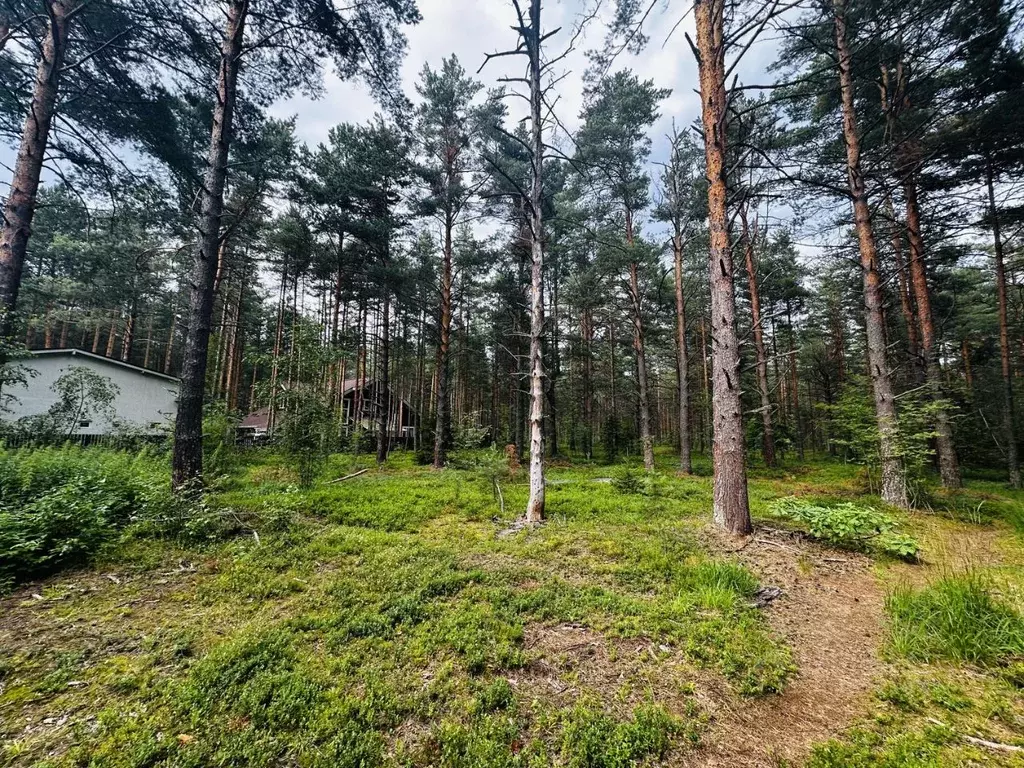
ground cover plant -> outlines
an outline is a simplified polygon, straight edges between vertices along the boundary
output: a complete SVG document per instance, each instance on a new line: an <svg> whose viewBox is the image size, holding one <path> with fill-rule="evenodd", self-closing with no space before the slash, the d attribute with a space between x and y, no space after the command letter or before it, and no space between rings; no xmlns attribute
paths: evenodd
<svg viewBox="0 0 1024 768"><path fill-rule="evenodd" d="M133 519L103 539L102 546L72 564L89 566L18 589L5 599L0 640L10 650L0 666L2 766L168 766L297 764L307 766L616 766L679 764L724 747L722 696L732 708L785 706L790 688L800 685L800 657L759 604L765 586L745 548L731 555L705 538L710 479L660 472L640 483L616 481L636 471L571 461L551 471L546 524L523 529L501 517L495 482L507 506L522 504L527 492L522 471L496 470L488 452L440 474L416 463L413 454L395 454L380 471L368 456L329 456L309 487L271 451L242 453L209 497L209 508L245 524L221 528L217 538L160 534ZM885 716L815 749L812 765L870 764L884 755L961 755L974 748L959 739L960 732L991 734L989 708L1016 728L1016 632L1003 601L969 592L972 621L989 622L998 653L972 661L942 651L943 662L990 665L982 692L951 673L912 685L899 681L881 686L874 699ZM826 464L766 473L751 484L754 511L771 523L777 502L798 486L816 500L857 486L856 469ZM912 626L933 639L934 587L890 596L892 637ZM30 465L70 465L79 454L66 450L22 458L26 504L32 504ZM110 458L100 451L97 462L145 468L164 460L153 456ZM988 530L1002 522L969 523L932 515L928 523ZM786 546L764 552L794 561ZM892 652L913 666L924 656ZM673 457L658 453L667 471Z"/></svg>
<svg viewBox="0 0 1024 768"><path fill-rule="evenodd" d="M146 522L166 530L176 521L183 524L190 518L186 506L172 498L166 479L166 459L146 450L133 454L98 449L88 450L68 445L60 448L12 449L0 447L0 589L8 588L17 581L40 576L69 566L86 564L105 545L111 542L128 526Z"/></svg>

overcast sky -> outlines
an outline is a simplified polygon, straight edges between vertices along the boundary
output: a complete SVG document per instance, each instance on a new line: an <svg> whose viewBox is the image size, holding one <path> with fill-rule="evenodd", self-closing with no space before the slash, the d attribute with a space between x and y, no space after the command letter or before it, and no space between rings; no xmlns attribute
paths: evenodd
<svg viewBox="0 0 1024 768"><path fill-rule="evenodd" d="M418 0L423 22L407 29L408 50L401 74L406 95L416 102L415 85L425 62L437 70L445 57L455 53L465 69L487 87L495 87L500 76L522 74L523 60L519 57L492 60L479 75L475 75L486 54L515 46L516 36L511 28L516 16L510 0ZM668 150L667 136L674 118L678 126L687 126L699 116L699 99L696 93L697 66L683 33L688 31L693 37L693 22L689 0L669 0L667 12L660 12L661 2L645 28L651 42L638 57L623 52L615 61L611 70L631 68L643 79L653 79L657 87L671 89L671 95L661 103L661 119L650 131L653 142L651 175L656 177L657 169L653 164L664 160ZM325 141L329 128L341 122L364 122L380 109L363 85L339 81L333 74L326 75L326 94L318 100L296 97L277 104L272 111L279 117L296 116L297 137L310 145ZM574 53L558 64L554 74L566 76L556 85L558 100L555 108L559 121L572 132L578 126L582 100L584 71L587 66L586 51L602 45L615 0L604 0L599 17L587 25ZM548 41L546 51L550 59L564 52L584 6L591 7L594 0L548 0L543 8L542 25L546 32L561 26L561 32ZM749 53L740 71L741 79L761 74L774 53L774 45L769 41ZM521 110L522 100L510 99L510 110Z"/></svg>

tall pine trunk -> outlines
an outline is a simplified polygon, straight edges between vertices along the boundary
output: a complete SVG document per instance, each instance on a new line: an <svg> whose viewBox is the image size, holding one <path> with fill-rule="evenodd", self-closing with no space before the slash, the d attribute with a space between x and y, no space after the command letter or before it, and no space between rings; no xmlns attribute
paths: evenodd
<svg viewBox="0 0 1024 768"><path fill-rule="evenodd" d="M8 338L13 331L13 322L35 207L43 163L59 93L59 86L72 18L79 5L79 0L51 0L47 5L49 19L34 82L32 97L23 129L10 189L4 206L3 223L0 229L0 337Z"/></svg>
<svg viewBox="0 0 1024 768"><path fill-rule="evenodd" d="M882 497L885 502L904 508L909 506L904 468L898 444L898 427L895 403L887 356L881 280L879 275L877 253L865 186L860 163L860 146L854 102L851 54L847 42L844 0L834 0L834 27L836 43L838 71L842 100L843 132L846 148L848 184L852 201L863 279L868 364L875 404L876 420L879 432L882 473Z"/></svg>
<svg viewBox="0 0 1024 768"><path fill-rule="evenodd" d="M890 195L886 192L885 199L886 209L891 225L891 244L894 256L894 266L898 280L897 289L907 334L909 355L914 378L917 383L923 383L923 373L921 363L920 343L918 336L918 327L909 278L903 256L903 236L898 223Z"/></svg>
<svg viewBox="0 0 1024 768"><path fill-rule="evenodd" d="M541 50L542 37L540 24L541 0L531 0L529 12L529 28L521 31L528 54L529 63L531 136L530 141L531 156L530 217L531 255L529 373L530 379L530 400L529 423L530 445L529 494L526 509L526 521L539 524L544 518L545 510L544 446L543 426L544 416L544 367L542 346L544 326L543 269L543 228L542 211L543 193L542 176L544 151L542 115Z"/></svg>
<svg viewBox="0 0 1024 768"><path fill-rule="evenodd" d="M1021 477L1017 447L1014 406L1013 378L1009 332L1007 284L1002 240L998 212L995 200L993 169L990 160L986 165L986 178L989 208L993 237L1000 337L1001 369L1003 384L1003 401L1002 405L1003 427L1007 444L1006 455L1010 486L1016 489L1021 487Z"/></svg>
<svg viewBox="0 0 1024 768"><path fill-rule="evenodd" d="M689 364L686 336L685 300L683 282L683 242L681 234L676 234L672 239L674 262L676 317L676 330L678 397L678 415L680 470L688 474L692 474L692 466L689 409L689 388L688 384Z"/></svg>
<svg viewBox="0 0 1024 768"><path fill-rule="evenodd" d="M434 455L433 467L438 470L445 466L447 459L447 449L450 441L451 429L450 368L450 359L453 278L452 273L452 232L454 223L450 214L445 221L440 297L439 340L437 355L437 394Z"/></svg>
<svg viewBox="0 0 1024 768"><path fill-rule="evenodd" d="M390 447L390 436L389 425L391 413L390 378L390 321L391 299L390 292L385 285L384 294L382 300L382 309L380 327L379 370L378 384L379 394L379 406L377 432L377 450L376 459L379 465L386 462Z"/></svg>
<svg viewBox="0 0 1024 768"><path fill-rule="evenodd" d="M754 242L750 231L747 214L746 203L740 209L744 247L745 262L751 305L753 333L756 357L756 377L760 404L759 411L762 424L762 454L766 467L776 467L775 443L768 373L768 359L764 339L764 331L754 254Z"/></svg>
<svg viewBox="0 0 1024 768"><path fill-rule="evenodd" d="M921 232L920 214L917 199L916 179L911 173L903 178L903 185L906 209L906 220L910 250L909 268L920 328L920 335L925 366L925 374L931 398L938 403L942 398L941 370L926 270L924 241ZM944 487L956 489L963 486L948 411L943 407L935 407L936 444L941 482Z"/></svg>
<svg viewBox="0 0 1024 768"><path fill-rule="evenodd" d="M196 251L190 277L190 304L180 380L180 389L172 458L172 485L177 491L187 488L202 480L202 412L214 298L214 283L221 237L221 223L238 74L249 0L231 0L222 46L207 168L203 181L199 227L199 247Z"/></svg>
<svg viewBox="0 0 1024 768"><path fill-rule="evenodd" d="M752 531L748 498L744 434L739 373L740 359L736 326L732 252L729 240L726 176L726 113L724 20L725 0L696 0L694 7L696 24L699 73L708 188L709 264L712 360L712 400L714 487L713 510L715 524L733 534L746 535Z"/></svg>
<svg viewBox="0 0 1024 768"><path fill-rule="evenodd" d="M629 290L632 313L631 318L633 329L633 343L637 374L639 431L643 458L646 471L653 472L655 465L651 427L649 386L647 373L646 350L638 272L638 264L634 261L629 264ZM626 240L632 244L631 226Z"/></svg>

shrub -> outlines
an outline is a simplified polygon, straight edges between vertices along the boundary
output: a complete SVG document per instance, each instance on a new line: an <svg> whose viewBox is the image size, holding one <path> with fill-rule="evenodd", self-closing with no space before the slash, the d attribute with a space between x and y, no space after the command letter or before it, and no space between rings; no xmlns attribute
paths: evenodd
<svg viewBox="0 0 1024 768"><path fill-rule="evenodd" d="M848 549L877 552L908 561L915 561L919 553L919 545L915 538L896 532L897 520L884 512L850 503L827 506L792 497L775 501L770 512L775 516L791 519L806 526L812 537L836 546Z"/></svg>
<svg viewBox="0 0 1024 768"><path fill-rule="evenodd" d="M126 525L149 517L164 520L180 516L179 507L171 497L166 468L162 460L145 451L134 455L101 449L66 447L29 450L0 449L0 586L49 573L64 567L85 563Z"/></svg>
<svg viewBox="0 0 1024 768"><path fill-rule="evenodd" d="M984 581L972 572L962 575L945 578L924 589L914 590L905 586L896 589L886 598L886 608L890 618L890 641L892 649L900 655L919 661L948 660L986 665L1005 663L1024 654L1024 618L1010 606L993 597Z"/></svg>

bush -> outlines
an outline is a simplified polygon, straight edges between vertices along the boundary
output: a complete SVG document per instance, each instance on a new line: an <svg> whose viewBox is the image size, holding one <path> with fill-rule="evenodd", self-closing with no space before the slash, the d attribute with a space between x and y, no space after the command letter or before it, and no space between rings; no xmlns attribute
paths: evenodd
<svg viewBox="0 0 1024 768"><path fill-rule="evenodd" d="M913 537L896 532L897 521L889 515L874 509L850 503L826 506L793 497L788 497L777 501L771 506L771 515L790 519L805 525L812 537L836 546L853 550L877 552L908 561L916 561L919 553L919 544Z"/></svg>
<svg viewBox="0 0 1024 768"><path fill-rule="evenodd" d="M886 599L886 609L890 616L890 638L892 649L900 655L919 661L948 660L986 665L1002 664L1024 654L1024 618L1016 610L993 597L984 581L972 572L964 575L945 578L922 590L914 590L906 586L895 589Z"/></svg>
<svg viewBox="0 0 1024 768"><path fill-rule="evenodd" d="M53 572L61 568L85 563L125 526L147 518L166 520L181 516L178 505L171 497L167 473L163 460L146 451L134 455L102 449L65 446L30 450L0 449L0 586Z"/></svg>

